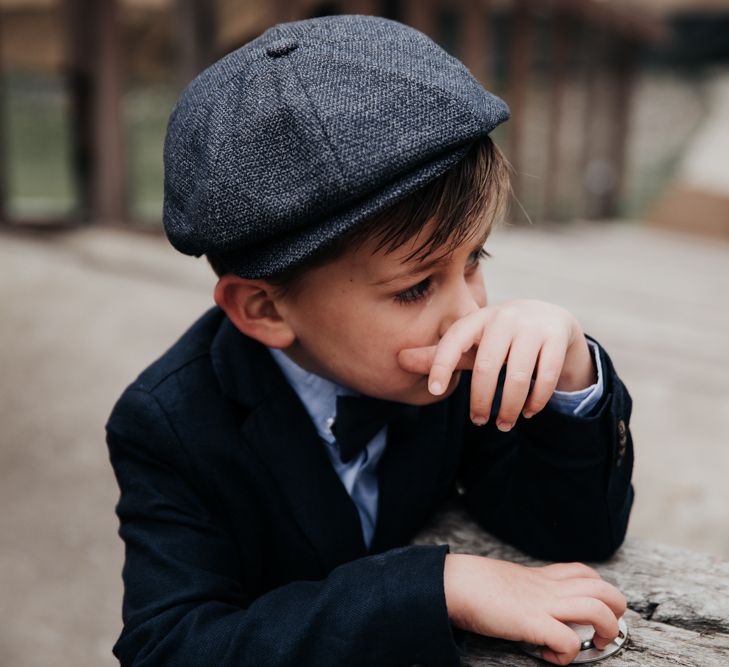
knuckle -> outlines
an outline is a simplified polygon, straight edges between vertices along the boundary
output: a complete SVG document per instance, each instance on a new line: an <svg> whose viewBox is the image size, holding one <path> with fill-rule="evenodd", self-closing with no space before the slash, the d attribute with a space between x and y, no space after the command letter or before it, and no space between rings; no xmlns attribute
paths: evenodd
<svg viewBox="0 0 729 667"><path fill-rule="evenodd" d="M531 378L531 374L529 371L522 369L516 369L509 372L507 380L508 379L513 382L521 384L529 382Z"/></svg>
<svg viewBox="0 0 729 667"><path fill-rule="evenodd" d="M594 597L604 602L611 610L621 610L623 598L622 594L610 584L602 580L594 580L592 587L592 593Z"/></svg>
<svg viewBox="0 0 729 667"><path fill-rule="evenodd" d="M565 336L566 330L563 324L559 324L551 322L543 326L542 329L546 337L556 338Z"/></svg>
<svg viewBox="0 0 729 667"><path fill-rule="evenodd" d="M601 617L605 615L606 605L600 600L596 598L589 598L586 602L588 613L595 618Z"/></svg>
<svg viewBox="0 0 729 667"><path fill-rule="evenodd" d="M438 361L434 361L431 367L431 371L434 370L449 370L449 366L445 361L441 360L436 360Z"/></svg>
<svg viewBox="0 0 729 667"><path fill-rule="evenodd" d="M601 579L600 575L591 567L583 563L579 562L574 562L569 565L576 571L576 573L583 574L583 576L599 578Z"/></svg>
<svg viewBox="0 0 729 667"><path fill-rule="evenodd" d="M503 304L499 312L499 319L507 322L511 322L518 318L520 313L519 306L514 303L508 304Z"/></svg>
<svg viewBox="0 0 729 667"><path fill-rule="evenodd" d="M575 637L570 638L569 642L565 642L564 651L555 655L558 664L565 665L572 663L579 653L581 643L579 637L573 633Z"/></svg>
<svg viewBox="0 0 729 667"><path fill-rule="evenodd" d="M490 406L492 400L492 396L489 392L485 391L472 391L471 398L471 407L479 407Z"/></svg>
<svg viewBox="0 0 729 667"><path fill-rule="evenodd" d="M553 384L556 385L558 381L559 377L559 373L554 369L550 369L543 370L540 375L542 380L543 380L549 384Z"/></svg>
<svg viewBox="0 0 729 667"><path fill-rule="evenodd" d="M614 597L615 590L613 586L604 580L600 579L594 579L592 584L594 592L598 595L606 597Z"/></svg>
<svg viewBox="0 0 729 667"><path fill-rule="evenodd" d="M473 370L477 372L486 373L491 371L497 368L497 365L495 361L489 358L484 358L482 359L477 359L474 365Z"/></svg>
<svg viewBox="0 0 729 667"><path fill-rule="evenodd" d="M558 655L559 665L568 665L573 662L579 653L580 645L579 639L575 639L576 643L575 647L570 649L569 653Z"/></svg>

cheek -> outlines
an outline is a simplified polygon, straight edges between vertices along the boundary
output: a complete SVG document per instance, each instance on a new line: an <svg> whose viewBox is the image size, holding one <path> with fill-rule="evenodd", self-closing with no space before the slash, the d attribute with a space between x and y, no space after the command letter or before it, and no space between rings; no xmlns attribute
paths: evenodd
<svg viewBox="0 0 729 667"><path fill-rule="evenodd" d="M344 301L339 303L339 311L327 319L332 332L336 332L330 339L329 357L339 365L351 370L352 365L358 367L360 373L366 372L365 365L375 372L394 368L399 342L411 326L409 319L404 317L396 309L390 308L386 302L360 300L361 307L352 308L353 301Z"/></svg>
<svg viewBox="0 0 729 667"><path fill-rule="evenodd" d="M391 332L391 348L396 347L396 353L402 349L428 346L437 344L440 338L439 334L441 315L441 307L436 296L426 300L423 305L411 306L403 306L402 309L407 311L406 316L399 319L400 326Z"/></svg>
<svg viewBox="0 0 729 667"><path fill-rule="evenodd" d="M385 373L389 375L403 372L397 361L397 355L402 348L430 345L437 342L437 326L429 323L431 319L435 320L427 306L417 306L401 305L384 299L372 301L357 318L351 320L343 331L342 343L349 348L351 356L367 366L369 370L360 368L360 372L373 375Z"/></svg>

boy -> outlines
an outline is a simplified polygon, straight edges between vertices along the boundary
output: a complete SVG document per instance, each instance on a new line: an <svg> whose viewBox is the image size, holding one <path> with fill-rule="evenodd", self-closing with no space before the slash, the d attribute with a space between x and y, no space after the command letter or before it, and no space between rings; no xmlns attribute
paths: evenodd
<svg viewBox="0 0 729 667"><path fill-rule="evenodd" d="M479 264L485 241L509 191L505 161L487 135L509 116L506 104L482 88L462 65L419 32L393 21L365 16L331 16L275 26L200 75L184 93L170 119L165 149L165 230L177 250L208 258L219 276L212 307L122 394L107 424L107 441L121 493L117 511L125 547L123 631L113 650L123 665L459 665L454 628L543 645L545 660L564 665L578 653L579 639L564 621L594 624L599 648L614 638L626 600L590 568L576 563L530 568L483 557L449 553L448 545L411 545L411 540L437 508L457 493L482 526L532 554L554 560L607 558L622 542L632 501L632 442L627 428L632 403L607 354L565 309L529 299L489 306Z"/></svg>

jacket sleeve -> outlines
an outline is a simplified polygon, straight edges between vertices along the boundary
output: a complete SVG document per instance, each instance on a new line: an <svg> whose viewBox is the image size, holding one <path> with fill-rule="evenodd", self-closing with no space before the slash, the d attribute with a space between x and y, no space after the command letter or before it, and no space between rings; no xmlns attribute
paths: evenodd
<svg viewBox="0 0 729 667"><path fill-rule="evenodd" d="M528 420L520 416L511 431L504 433L498 430L493 417L482 427L475 427L469 420L467 398L464 417L466 427L459 476L460 491L466 508L485 529L535 557L558 561L581 560L602 560L609 557L623 542L633 499L631 480L633 461L633 443L629 428L632 400L626 388L620 380L606 351L600 346L600 357L605 386L601 400L584 416L565 415L548 405ZM470 373L466 380L470 387Z"/></svg>
<svg viewBox="0 0 729 667"><path fill-rule="evenodd" d="M183 447L163 409L150 392L131 388L121 396L106 426L110 459L121 492L116 509L120 524L119 533L125 545L123 617L123 629L112 651L123 666L148 667L298 665L460 665L445 604L443 573L448 545L412 545L351 561L333 569L325 579L293 581L257 597L246 589L246 557L204 501ZM255 543L245 546L252 551L261 547ZM252 541L256 532L251 524Z"/></svg>

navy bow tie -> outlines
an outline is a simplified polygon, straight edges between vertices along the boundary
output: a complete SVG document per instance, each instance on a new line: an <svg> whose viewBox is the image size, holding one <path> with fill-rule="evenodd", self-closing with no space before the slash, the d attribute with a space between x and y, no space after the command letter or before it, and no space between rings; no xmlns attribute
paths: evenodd
<svg viewBox="0 0 729 667"><path fill-rule="evenodd" d="M339 447L340 457L343 463L348 463L359 454L379 431L395 417L405 411L410 406L406 404L378 399L367 396L346 396L338 395L336 401L336 415L334 423L331 428Z"/></svg>

